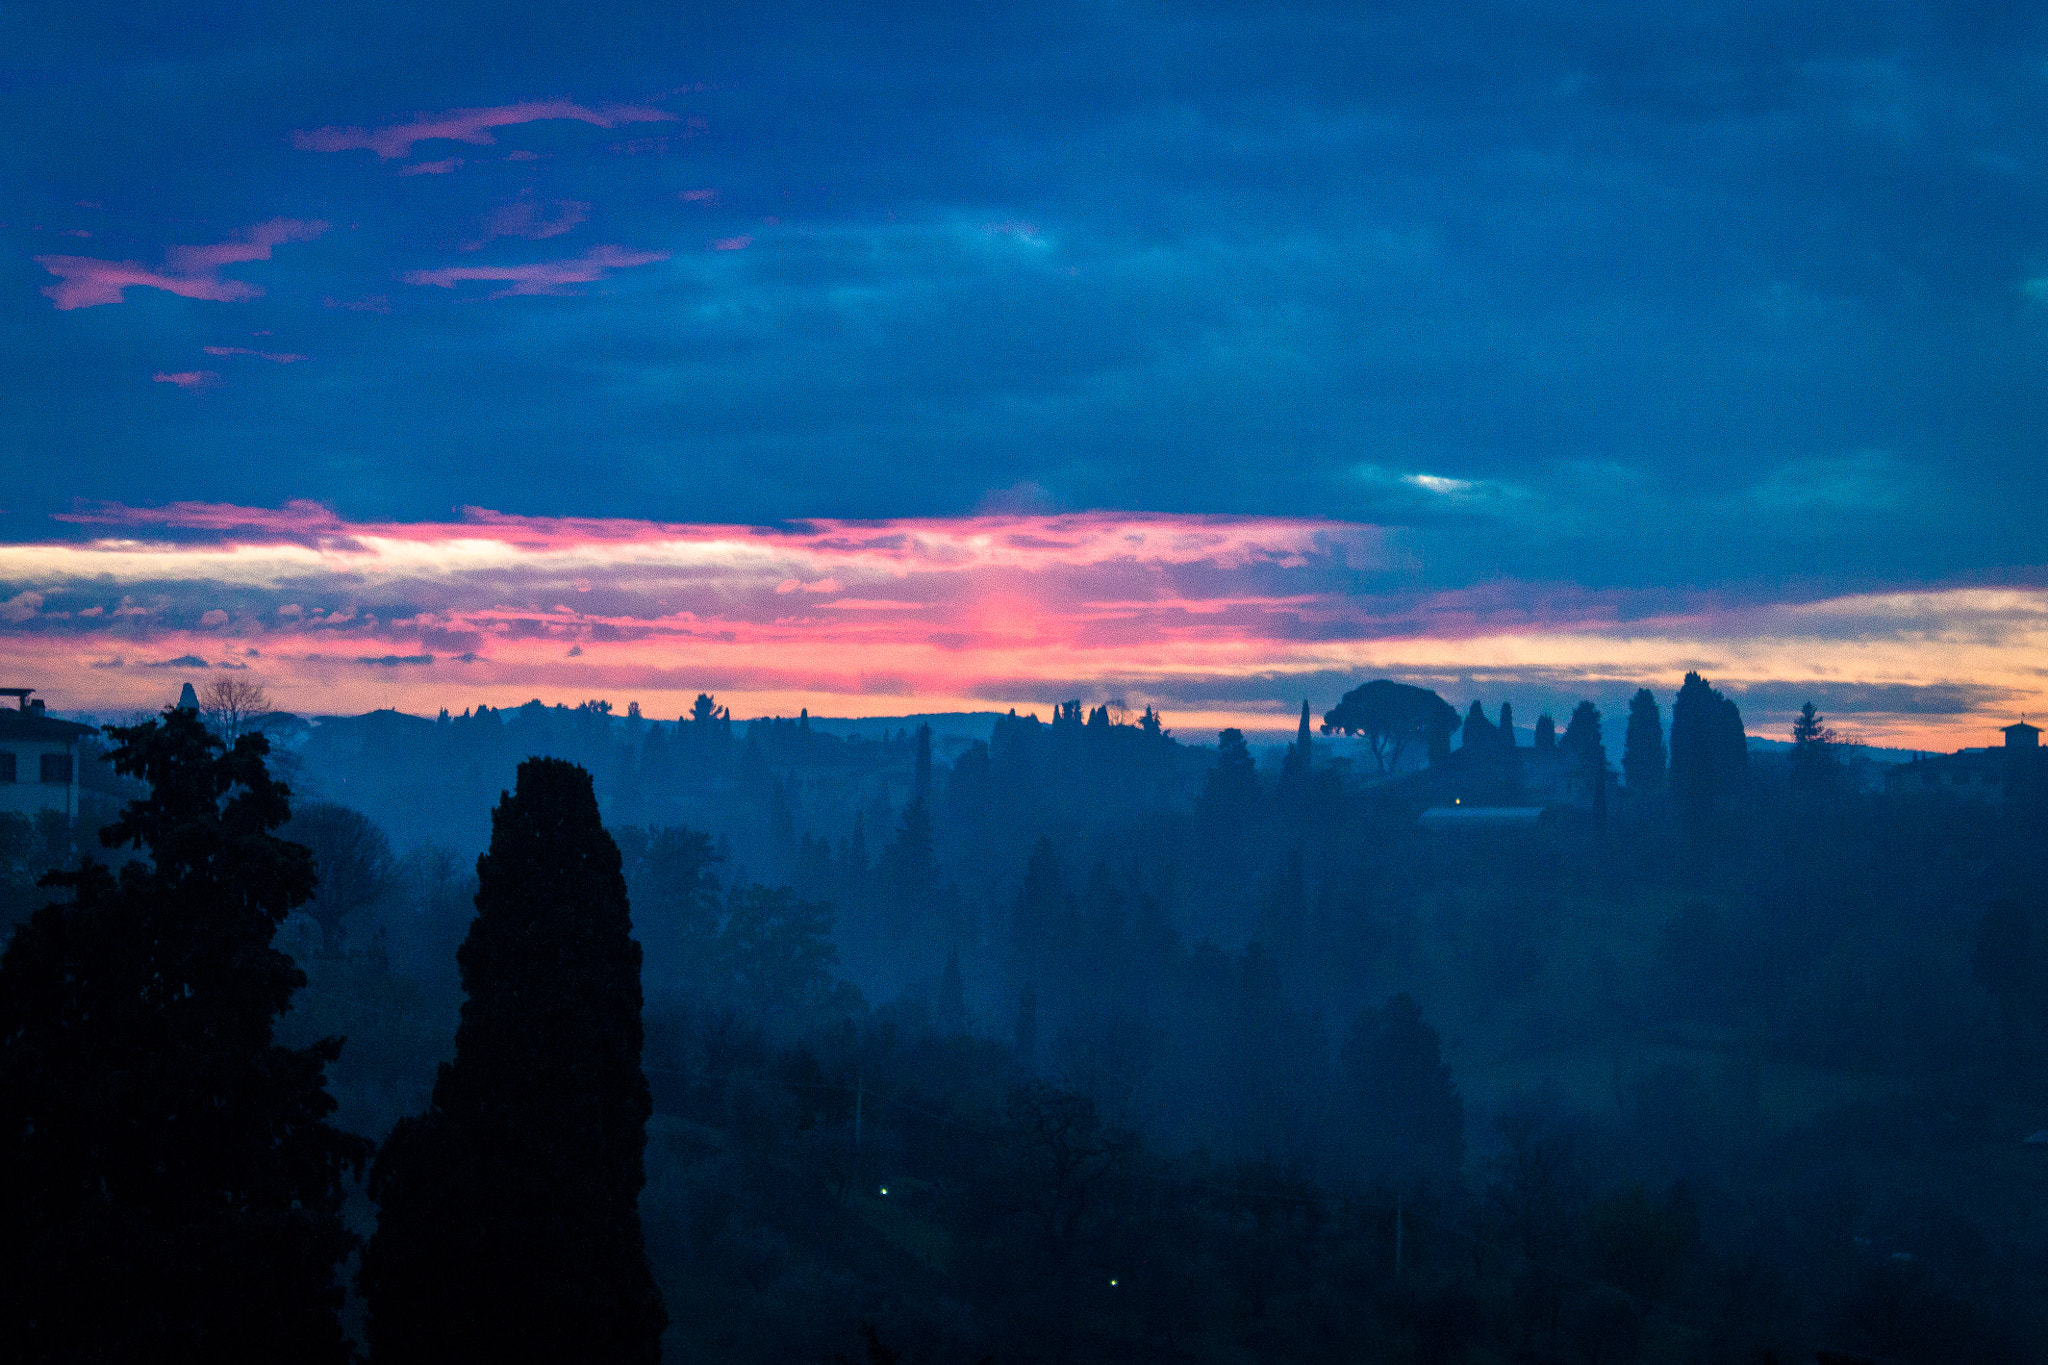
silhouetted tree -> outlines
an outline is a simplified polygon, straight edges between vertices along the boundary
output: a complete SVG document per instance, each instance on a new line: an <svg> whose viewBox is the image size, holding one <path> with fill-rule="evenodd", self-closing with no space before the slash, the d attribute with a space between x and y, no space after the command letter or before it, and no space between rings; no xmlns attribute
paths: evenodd
<svg viewBox="0 0 2048 1365"><path fill-rule="evenodd" d="M1696 673L1688 673L1674 703L1670 739L1670 783L1689 817L1704 818L1720 803L1733 798L1747 778L1746 741L1738 708Z"/></svg>
<svg viewBox="0 0 2048 1365"><path fill-rule="evenodd" d="M1656 699L1649 689L1641 688L1631 699L1625 738L1622 767L1626 783L1631 792L1647 791L1662 784L1665 775L1666 759L1661 715Z"/></svg>
<svg viewBox="0 0 2048 1365"><path fill-rule="evenodd" d="M1414 742L1426 745L1432 765L1441 762L1448 750L1449 737L1459 729L1458 714L1433 691L1380 678L1348 692L1323 719L1321 732L1364 736L1380 773L1395 771L1406 748Z"/></svg>
<svg viewBox="0 0 2048 1365"><path fill-rule="evenodd" d="M457 956L466 992L453 1061L441 1067L428 1112L399 1122L373 1168L369 1191L382 1208L378 1229L365 1251L360 1283L369 1305L369 1335L377 1361L656 1361L666 1316L644 1252L638 1209L650 1096L641 1065L640 947L633 940L618 847L602 827L589 773L560 759L533 758L519 765L516 788L494 809L491 848L478 862L477 917Z"/></svg>
<svg viewBox="0 0 2048 1365"><path fill-rule="evenodd" d="M1547 712L1540 715L1533 731L1532 747L1535 752L1547 754L1555 752L1557 745L1555 722Z"/></svg>
<svg viewBox="0 0 2048 1365"><path fill-rule="evenodd" d="M650 989L702 994L709 987L720 923L719 884L714 869L720 858L708 834L678 826L655 830L651 835L630 829L620 835L621 848L631 844L635 855L625 867L637 936L643 946L646 984Z"/></svg>
<svg viewBox="0 0 2048 1365"><path fill-rule="evenodd" d="M322 954L331 957L341 954L346 936L345 920L350 914L374 902L388 887L394 866L388 840L381 829L363 813L334 803L321 802L301 805L283 832L311 850L318 881L306 911L322 928Z"/></svg>
<svg viewBox="0 0 2048 1365"><path fill-rule="evenodd" d="M1014 956L1020 970L1028 976L1043 961L1060 914L1063 900L1056 853L1051 838L1042 835L1033 849L1012 918L1012 943Z"/></svg>
<svg viewBox="0 0 2048 1365"><path fill-rule="evenodd" d="M1496 729L1486 715L1481 702L1475 699L1470 705L1462 727L1462 750L1475 759L1482 756L1491 757L1496 748Z"/></svg>
<svg viewBox="0 0 2048 1365"><path fill-rule="evenodd" d="M928 801L914 798L903 808L894 840L883 851L877 867L890 899L888 910L898 932L923 924L937 887L931 815Z"/></svg>
<svg viewBox="0 0 2048 1365"><path fill-rule="evenodd" d="M831 941L833 915L829 904L800 900L791 887L768 887L757 883L731 890L718 946L719 977L714 998L721 1004L736 1007L759 1022L792 1018L825 999L838 954Z"/></svg>
<svg viewBox="0 0 2048 1365"><path fill-rule="evenodd" d="M1242 732L1234 727L1220 731L1217 761L1207 775L1200 803L1204 813L1214 819L1233 823L1246 819L1257 802L1258 786L1255 766Z"/></svg>
<svg viewBox="0 0 2048 1365"><path fill-rule="evenodd" d="M1297 847L1289 851L1285 868L1275 880L1260 909L1256 938L1276 955L1287 955L1298 944L1306 928L1308 913L1307 889L1301 850Z"/></svg>
<svg viewBox="0 0 2048 1365"><path fill-rule="evenodd" d="M209 681L198 697L200 711L210 728L227 746L231 746L241 735L255 728L255 722L272 708L270 699L261 685L245 677L223 676Z"/></svg>
<svg viewBox="0 0 2048 1365"><path fill-rule="evenodd" d="M1282 802L1290 806L1299 807L1307 800L1312 764L1312 749L1309 702L1304 698L1295 742L1290 745L1283 762L1277 794Z"/></svg>
<svg viewBox="0 0 2048 1365"><path fill-rule="evenodd" d="M1810 792L1824 790L1832 786L1838 775L1838 766L1835 756L1836 734L1811 702L1807 701L1793 723L1791 732L1793 746L1789 756L1791 779L1796 788Z"/></svg>
<svg viewBox="0 0 2048 1365"><path fill-rule="evenodd" d="M1576 768L1596 816L1604 817L1606 806L1607 761L1602 730L1602 719L1597 707L1589 700L1578 702L1559 744L1560 750L1569 755Z"/></svg>
<svg viewBox="0 0 2048 1365"><path fill-rule="evenodd" d="M1401 992L1380 1008L1369 1007L1358 1014L1341 1054L1345 1093L1369 1176L1390 1177L1419 1172L1444 1173L1455 1170L1463 1157L1463 1103L1441 1057L1441 1040L1411 996Z"/></svg>
<svg viewBox="0 0 2048 1365"><path fill-rule="evenodd" d="M340 1220L344 1171L367 1160L369 1143L330 1127L323 1069L340 1054L339 1038L296 1051L273 1044L273 1025L307 977L271 942L278 925L313 889L308 851L271 833L289 819L288 791L265 770L266 738L246 732L226 751L193 709L174 708L137 726L111 727L113 768L150 785L100 837L149 852L114 875L96 861L44 879L72 897L36 911L0 957L0 1329L7 1359L83 1361L347 1360L335 1268L356 1242Z"/></svg>

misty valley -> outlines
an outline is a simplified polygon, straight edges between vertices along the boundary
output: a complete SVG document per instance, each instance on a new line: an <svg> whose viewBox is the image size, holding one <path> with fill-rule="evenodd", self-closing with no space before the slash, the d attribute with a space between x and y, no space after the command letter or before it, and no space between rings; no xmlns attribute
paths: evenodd
<svg viewBox="0 0 2048 1365"><path fill-rule="evenodd" d="M302 719L239 683L80 739L75 810L0 816L10 940L0 982L7 1247L0 1292L18 1359L963 1361L2033 1361L2048 1333L2048 930L2035 860L2048 819L2048 755L2021 724L1998 746L1914 760L1842 745L1810 706L1781 745L1746 737L1737 705L1695 674L1673 698L1639 692L1625 719L1583 704L1560 725L1382 679L1357 688L1282 744L1187 734L1116 704L865 721L734 719L709 695L675 722L591 704Z"/></svg>

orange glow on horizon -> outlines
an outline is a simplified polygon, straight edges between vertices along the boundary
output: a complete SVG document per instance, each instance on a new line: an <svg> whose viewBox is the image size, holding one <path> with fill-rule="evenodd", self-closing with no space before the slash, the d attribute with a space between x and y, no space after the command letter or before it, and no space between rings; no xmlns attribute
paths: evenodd
<svg viewBox="0 0 2048 1365"><path fill-rule="evenodd" d="M1181 736L1201 742L1224 724L1267 733L1291 728L1305 694L1318 715L1346 688L1383 673L1434 686L1461 708L1474 695L1526 714L1586 694L1608 706L1638 685L1668 697L1694 668L1742 700L1751 733L1780 737L1808 688L1844 738L1928 750L1989 743L2018 712L2048 710L2035 661L2048 641L2048 589L1940 587L1787 602L1504 582L1422 591L1397 535L1380 528L1310 520L1102 513L748 527L508 517L472 509L452 523L350 523L314 504L281 509L91 507L69 517L95 538L0 545L0 626L14 678L62 710L120 712L163 705L183 682L231 669L262 681L279 705L313 715L393 706L416 712L603 698L667 719L708 690L740 718L757 714L867 716L962 710L1039 710L1066 696L1158 706Z"/></svg>

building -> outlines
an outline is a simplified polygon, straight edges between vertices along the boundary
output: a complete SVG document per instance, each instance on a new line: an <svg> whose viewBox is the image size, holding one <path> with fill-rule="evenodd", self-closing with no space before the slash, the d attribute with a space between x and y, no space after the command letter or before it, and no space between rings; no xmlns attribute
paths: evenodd
<svg viewBox="0 0 2048 1365"><path fill-rule="evenodd" d="M44 811L60 812L68 819L78 815L81 771L84 756L79 745L95 732L93 727L46 716L43 702L31 700L33 688L0 688L0 696L17 699L17 707L0 706L0 812L33 818Z"/></svg>
<svg viewBox="0 0 2048 1365"><path fill-rule="evenodd" d="M2018 794L2039 790L2048 771L2048 750L2040 746L2041 729L2023 721L2002 728L2003 746L1966 748L1950 754L1923 756L1891 767L1886 774L1886 790L1895 794L1940 793L1999 805Z"/></svg>

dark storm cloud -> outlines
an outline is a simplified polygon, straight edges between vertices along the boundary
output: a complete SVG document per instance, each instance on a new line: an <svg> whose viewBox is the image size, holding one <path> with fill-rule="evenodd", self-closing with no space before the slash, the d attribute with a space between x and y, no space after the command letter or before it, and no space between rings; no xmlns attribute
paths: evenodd
<svg viewBox="0 0 2048 1365"><path fill-rule="evenodd" d="M1791 574L1870 584L1929 580L2035 560L2038 512L2012 490L2038 472L2044 312L2042 22L2017 11L1878 4L1835 15L1742 4L1686 8L1485 5L1123 9L681 11L649 5L511 18L492 8L52 8L25 21L1 97L22 152L0 175L13 208L0 360L17 382L3 430L25 460L5 508L14 535L84 489L130 502L324 500L357 517L437 518L453 505L710 521L960 513L1022 486L1052 506L1316 514L1406 526L1419 583L1453 587L1506 576L1645 588ZM313 358L200 369L201 354Z"/></svg>

